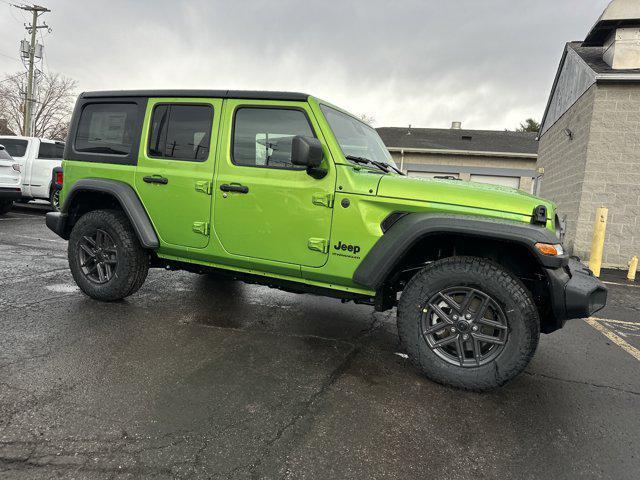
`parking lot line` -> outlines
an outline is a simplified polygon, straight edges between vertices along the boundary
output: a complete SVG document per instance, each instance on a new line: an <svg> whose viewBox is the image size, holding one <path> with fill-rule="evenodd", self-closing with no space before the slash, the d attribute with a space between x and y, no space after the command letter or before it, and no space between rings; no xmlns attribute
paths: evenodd
<svg viewBox="0 0 640 480"><path fill-rule="evenodd" d="M628 343L622 338L612 331L601 324L600 321L610 321L605 319L600 319L593 317L585 319L585 321L621 348L632 356L637 360L640 361L640 350L639 350Z"/></svg>
<svg viewBox="0 0 640 480"><path fill-rule="evenodd" d="M591 317L594 319L598 321L609 323L625 325L629 325L633 326L640 327L640 321L636 322L609 319L596 317Z"/></svg>
<svg viewBox="0 0 640 480"><path fill-rule="evenodd" d="M628 283L624 283L607 281L602 281L602 283L612 285L623 286L627 287L640 288L640 285L632 284Z"/></svg>

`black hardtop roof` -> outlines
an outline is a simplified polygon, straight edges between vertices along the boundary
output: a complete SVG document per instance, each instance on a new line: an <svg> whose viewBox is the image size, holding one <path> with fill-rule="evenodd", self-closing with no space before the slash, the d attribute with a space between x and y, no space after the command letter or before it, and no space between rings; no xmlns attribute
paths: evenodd
<svg viewBox="0 0 640 480"><path fill-rule="evenodd" d="M121 90L119 91L103 91L83 92L80 98L143 97L173 97L178 98L182 97L195 98L229 98L244 99L267 100L276 100L305 101L309 98L309 94L294 92L256 91L230 90Z"/></svg>

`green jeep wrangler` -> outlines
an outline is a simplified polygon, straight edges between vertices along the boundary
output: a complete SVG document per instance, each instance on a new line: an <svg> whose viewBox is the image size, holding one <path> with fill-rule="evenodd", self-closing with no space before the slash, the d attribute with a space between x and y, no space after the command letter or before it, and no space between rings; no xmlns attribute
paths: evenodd
<svg viewBox="0 0 640 480"><path fill-rule="evenodd" d="M606 304L606 289L578 260L570 258L561 248L562 228L554 204L513 189L458 181L408 178L397 168L376 131L348 113L322 100L301 93L224 91L123 91L83 93L78 99L65 149L61 212L47 213L46 226L68 241L68 258L73 277L84 293L97 300L114 301L131 295L143 285L150 266L210 273L299 293L312 293L370 305L380 312L397 306L398 335L411 360L429 379L468 390L486 390L503 384L521 372L533 356L540 334L560 329L566 319L590 316Z"/></svg>

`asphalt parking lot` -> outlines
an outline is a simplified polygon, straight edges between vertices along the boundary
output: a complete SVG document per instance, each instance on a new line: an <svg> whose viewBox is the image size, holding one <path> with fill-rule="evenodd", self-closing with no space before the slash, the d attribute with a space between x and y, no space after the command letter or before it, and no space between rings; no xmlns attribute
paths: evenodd
<svg viewBox="0 0 640 480"><path fill-rule="evenodd" d="M563 330L542 338L536 356L524 374L504 388L488 394L466 393L437 385L418 375L399 350L394 313L373 314L371 308L306 295L302 296L180 272L151 271L144 288L126 301L108 304L92 301L78 291L67 268L66 243L45 228L42 208L21 208L0 219L0 477L8 479L55 478L95 479L130 478L407 479L442 478L499 478L542 479L587 478L638 479L640 464L640 287L610 284L610 305L593 320L573 320Z"/></svg>

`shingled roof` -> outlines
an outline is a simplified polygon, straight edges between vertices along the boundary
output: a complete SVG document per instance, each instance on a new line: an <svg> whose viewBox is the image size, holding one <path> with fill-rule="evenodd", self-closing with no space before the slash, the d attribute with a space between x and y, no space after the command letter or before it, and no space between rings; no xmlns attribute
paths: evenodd
<svg viewBox="0 0 640 480"><path fill-rule="evenodd" d="M504 153L524 154L537 155L538 145L536 138L536 133L530 132L454 129L381 127L376 129L387 147L393 149L412 149Z"/></svg>

